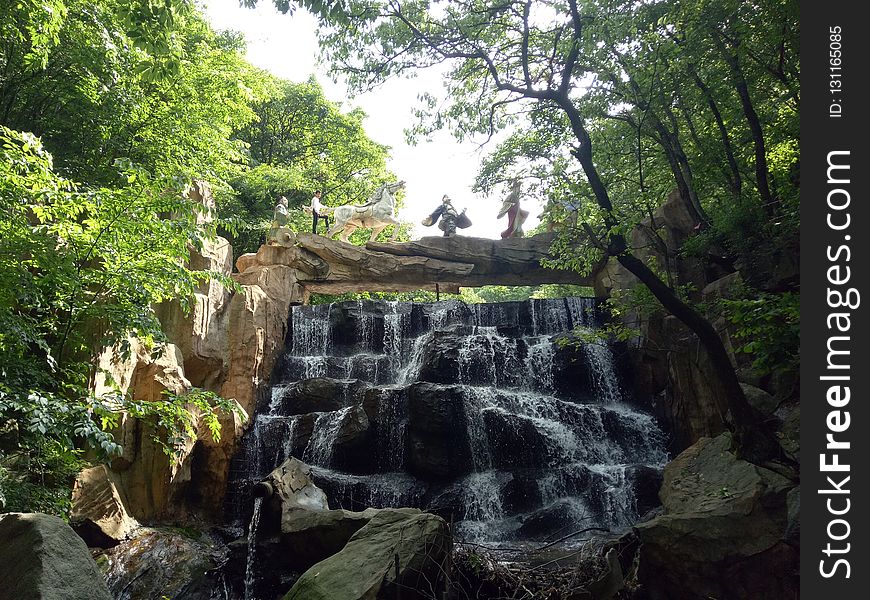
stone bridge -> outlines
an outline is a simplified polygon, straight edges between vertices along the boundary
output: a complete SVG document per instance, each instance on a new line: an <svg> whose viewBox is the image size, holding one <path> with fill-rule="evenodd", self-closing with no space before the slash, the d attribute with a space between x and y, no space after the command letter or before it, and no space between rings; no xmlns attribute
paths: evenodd
<svg viewBox="0 0 870 600"><path fill-rule="evenodd" d="M436 290L436 284L443 293L458 293L460 287L536 285L548 283L592 286L594 275L584 277L575 272L551 269L541 266L541 260L548 257L553 234L498 240L459 236L451 237L425 237L416 241L396 243L369 243L365 247L357 246L308 233L293 234L285 231L281 244L262 246L257 253L241 255L236 264L240 273L234 277L243 285L264 284L263 277L271 273L272 279L277 276L290 286L297 286L293 301L306 301L311 293L338 294L351 292Z"/></svg>

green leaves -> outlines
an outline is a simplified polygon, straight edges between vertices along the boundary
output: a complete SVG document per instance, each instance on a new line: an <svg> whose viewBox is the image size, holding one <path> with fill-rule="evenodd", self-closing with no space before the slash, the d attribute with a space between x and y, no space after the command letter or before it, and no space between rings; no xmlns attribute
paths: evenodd
<svg viewBox="0 0 870 600"><path fill-rule="evenodd" d="M30 71L45 68L50 54L59 41L59 32L67 15L67 5L61 0L13 0L0 5L0 39L17 47L23 66ZM0 55L0 66L8 60L5 53Z"/></svg>
<svg viewBox="0 0 870 600"><path fill-rule="evenodd" d="M176 177L156 176L128 161L120 161L116 188L82 188L53 172L51 159L38 138L0 126L0 366L0 465L18 455L37 461L49 445L56 456L78 454L78 448L89 446L105 459L121 451L106 430L114 424L113 409L91 398L87 387L93 371L93 356L104 347L132 335L160 340L164 337L152 307L163 300L176 299L184 306L207 273L190 271L184 266L191 248L203 238L214 237L214 225L201 222L198 206L183 195ZM210 418L214 413L200 395L192 404L202 410L213 434L218 423Z"/></svg>
<svg viewBox="0 0 870 600"><path fill-rule="evenodd" d="M240 406L233 400L227 400L210 391L195 388L182 394L175 394L167 390L162 393L167 399L156 401L136 401L124 398L118 398L117 409L125 411L135 417L151 423L155 428L152 438L163 450L173 464L182 457L186 444L201 435L199 429L200 423L214 442L220 442L221 425L220 417L234 415L243 420L247 418Z"/></svg>
<svg viewBox="0 0 870 600"><path fill-rule="evenodd" d="M363 129L364 113L357 109L344 114L337 104L327 100L320 85L314 79L298 84L269 77L267 87L268 98L254 106L258 120L242 129L237 136L248 145L251 166L231 181L236 197L221 204L221 214L236 219L240 229L232 242L237 253L254 252L263 241L277 197L288 197L292 220L290 227L297 231L309 231L311 218L302 212L301 207L307 206L314 191L318 189L324 191L324 203L331 206L363 202L380 183L395 179L386 168L388 148L373 141Z"/></svg>
<svg viewBox="0 0 870 600"><path fill-rule="evenodd" d="M765 293L738 299L720 299L719 306L725 317L736 329L736 338L740 345L736 348L737 352L751 355L753 368L760 373L795 372L799 365L800 302L798 294L788 292L781 294Z"/></svg>

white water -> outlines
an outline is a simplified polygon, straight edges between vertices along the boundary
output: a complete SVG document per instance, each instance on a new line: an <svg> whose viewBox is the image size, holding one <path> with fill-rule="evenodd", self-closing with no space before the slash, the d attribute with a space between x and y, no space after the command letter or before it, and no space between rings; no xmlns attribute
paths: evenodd
<svg viewBox="0 0 870 600"><path fill-rule="evenodd" d="M347 407L336 411L319 413L316 419L311 437L303 453L302 459L305 463L321 466L328 467L331 461L337 436L345 419L354 407Z"/></svg>
<svg viewBox="0 0 870 600"><path fill-rule="evenodd" d="M255 600L254 593L254 563L256 551L256 535L259 523L263 498L257 496L254 500L254 509L248 529L247 544L247 554L245 580L245 600Z"/></svg>

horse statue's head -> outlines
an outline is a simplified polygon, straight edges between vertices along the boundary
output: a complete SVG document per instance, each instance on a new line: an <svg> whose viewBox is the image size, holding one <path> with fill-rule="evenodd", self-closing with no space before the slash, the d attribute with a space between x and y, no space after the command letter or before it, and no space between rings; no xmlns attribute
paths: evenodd
<svg viewBox="0 0 870 600"><path fill-rule="evenodd" d="M371 197L370 203L389 203L392 205L395 201L394 194L405 187L405 181L400 181L398 182L382 184Z"/></svg>

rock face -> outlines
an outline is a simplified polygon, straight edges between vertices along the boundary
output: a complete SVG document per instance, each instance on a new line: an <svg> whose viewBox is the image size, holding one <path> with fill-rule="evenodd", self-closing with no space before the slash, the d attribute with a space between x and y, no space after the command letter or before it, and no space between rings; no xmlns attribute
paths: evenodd
<svg viewBox="0 0 870 600"><path fill-rule="evenodd" d="M161 446L153 440L157 433L153 426L123 414L114 436L123 449L123 454L112 461L104 473L108 486L115 489L109 492L130 516L143 521L160 517L172 510L173 500L182 496L190 478L190 456L195 440L188 440L180 450L181 460L173 465ZM130 340L131 354L127 361L116 361L114 349L106 350L101 358L101 365L120 388L121 393L129 392L134 400L153 401L161 399L164 391L181 395L192 387L184 375L183 358L179 350L172 344L167 345L164 352L155 359L147 348L137 340ZM95 487L90 486L97 481L91 476L81 481L81 487L75 498L73 513L83 511L93 523L111 521L117 508L109 504L105 505L107 510L105 521L94 510L95 505L91 498L92 493L101 497L106 493L101 484ZM98 373L95 392L98 396L114 392L111 383ZM114 536L113 531L105 530L107 536Z"/></svg>
<svg viewBox="0 0 870 600"><path fill-rule="evenodd" d="M136 400L153 401L160 399L164 390L181 395L196 386L236 400L245 411L252 412L262 383L267 380L286 332L290 304L303 302L303 290L296 282L293 269L275 266L257 267L238 277L242 290L232 294L217 281L204 282L196 292L191 312L186 315L176 301L155 308L170 342L161 356L153 358L149 349L133 339L130 359L121 360L111 348L101 356L101 366L113 379L98 374L93 391L99 396L114 393L116 387ZM124 415L115 436L124 449L123 456L113 461L105 475L113 491L109 492L130 516L141 521L196 518L219 520L221 515L230 459L243 430L243 421L233 414L221 417L221 440L216 443L205 429L194 440L186 440L177 461L172 464L153 438L156 433L150 425ZM201 251L191 251L189 268L231 275L232 249L224 238L204 243ZM106 505L106 515L97 515L89 486L84 486L76 499L91 522L108 524L103 533L114 540L111 522L116 507ZM198 181L190 190L191 199L213 209L213 200L207 185ZM105 494L103 488L92 488L95 495Z"/></svg>
<svg viewBox="0 0 870 600"><path fill-rule="evenodd" d="M751 598L792 598L798 595L798 550L786 537L786 525L789 519L789 491L796 488L790 480L777 473L737 459L731 451L731 434L723 434L715 438L703 438L666 466L660 495L664 510L663 515L636 526L638 577L651 600L698 600L711 597L723 600Z"/></svg>
<svg viewBox="0 0 870 600"><path fill-rule="evenodd" d="M7 513L0 516L0 563L3 567L0 571L0 600L76 600L84 598L96 600L108 600L112 598L95 563L83 541L60 518L38 513Z"/></svg>
<svg viewBox="0 0 870 600"><path fill-rule="evenodd" d="M654 259L662 269L677 274L682 283L695 283L697 289L701 289L707 284L706 275L698 260L677 261L677 252L684 242L696 232L697 221L690 210L681 198L678 190L674 189L663 204L656 210L652 217L648 217L639 223L630 233L630 247L634 249L634 255L644 262ZM610 258L607 263L596 271L593 276L596 296L609 296L612 290L632 288L638 280L614 258Z"/></svg>
<svg viewBox="0 0 870 600"><path fill-rule="evenodd" d="M674 317L659 311L649 315L627 314L623 320L640 331L638 337L631 341L629 352L637 397L654 407L655 414L670 434L669 451L677 454L701 438L715 436L725 431L726 400L714 377L711 362L694 334ZM670 275L678 285L690 285L692 300L712 303L721 298L736 298L745 279L758 279L758 274L724 270L717 260L682 256L679 250L686 240L697 234L695 217L675 189L664 204L631 232L631 245L639 259L652 262ZM764 414L778 413L770 420L778 426L777 434L790 453L796 453L798 444L793 424L799 419L796 394L798 384L765 374L752 373L747 356L734 352L734 327L722 318L712 314L712 323L719 333L751 403ZM596 295L608 295L615 289L629 289L638 284L637 279L612 258L594 274ZM789 274L786 259L769 272L777 280L767 285L759 285L759 289L780 289L798 276L793 266Z"/></svg>
<svg viewBox="0 0 870 600"><path fill-rule="evenodd" d="M139 527L139 523L128 514L126 508L127 503L121 497L119 491L110 478L107 466L101 465L81 472L76 481L72 497L73 510L70 515L70 524L89 547L110 548L127 538L133 531Z"/></svg>
<svg viewBox="0 0 870 600"><path fill-rule="evenodd" d="M283 600L355 600L397 597L400 588L402 598L423 600L439 594L445 586L444 567L450 551L451 543L446 523L438 517L427 513L411 514L407 511L381 510L355 534L340 552L316 564L306 571L286 595Z"/></svg>

